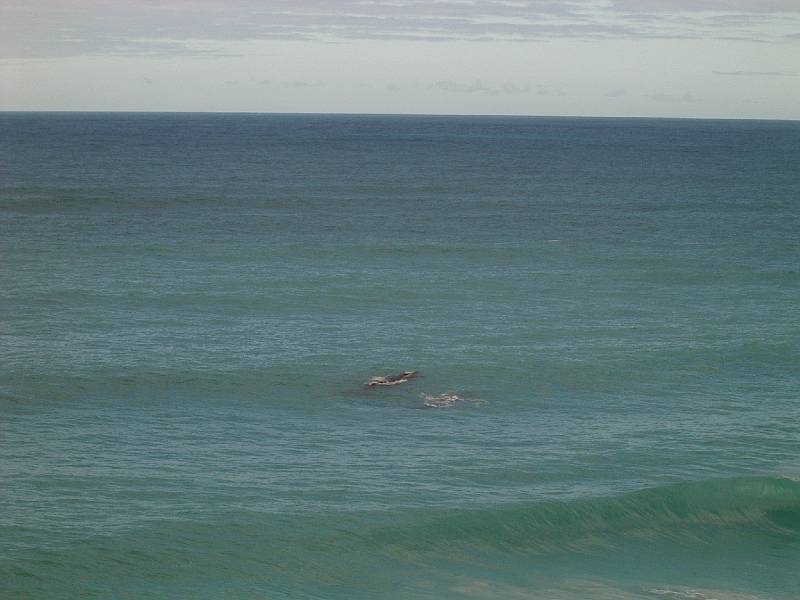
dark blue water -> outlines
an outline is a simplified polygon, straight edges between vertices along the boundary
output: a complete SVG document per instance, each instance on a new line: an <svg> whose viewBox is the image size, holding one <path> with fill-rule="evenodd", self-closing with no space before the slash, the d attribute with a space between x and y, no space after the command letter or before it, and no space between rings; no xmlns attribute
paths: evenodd
<svg viewBox="0 0 800 600"><path fill-rule="evenodd" d="M0 113L0 598L439 599L790 600L800 586L800 122L260 115L31 114ZM417 369L421 376L398 386L365 388L369 377Z"/></svg>

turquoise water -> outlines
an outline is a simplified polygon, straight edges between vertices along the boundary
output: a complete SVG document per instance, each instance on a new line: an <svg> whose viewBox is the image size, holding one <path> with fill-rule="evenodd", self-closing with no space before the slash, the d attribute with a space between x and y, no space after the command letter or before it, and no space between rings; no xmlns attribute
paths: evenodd
<svg viewBox="0 0 800 600"><path fill-rule="evenodd" d="M0 121L0 599L300 599L791 600L800 591L800 122L273 115L2 114ZM414 369L422 376L391 388L364 388L369 377ZM457 393L456 403L430 408L425 397Z"/></svg>

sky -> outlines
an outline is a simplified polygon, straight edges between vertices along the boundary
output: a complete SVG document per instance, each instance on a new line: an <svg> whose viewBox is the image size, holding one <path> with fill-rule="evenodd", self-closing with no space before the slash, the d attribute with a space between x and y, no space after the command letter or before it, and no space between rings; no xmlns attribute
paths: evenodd
<svg viewBox="0 0 800 600"><path fill-rule="evenodd" d="M70 110L552 115L800 119L800 0L36 0L0 0L0 110Z"/></svg>

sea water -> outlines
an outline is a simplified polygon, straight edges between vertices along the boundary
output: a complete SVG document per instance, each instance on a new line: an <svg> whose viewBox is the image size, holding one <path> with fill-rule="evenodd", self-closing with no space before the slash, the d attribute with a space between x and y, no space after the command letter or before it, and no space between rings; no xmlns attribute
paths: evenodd
<svg viewBox="0 0 800 600"><path fill-rule="evenodd" d="M540 118L161 114L40 114L0 113L0 599L225 599L792 600L800 596L800 122ZM365 380L414 369L421 375L399 386L366 388Z"/></svg>

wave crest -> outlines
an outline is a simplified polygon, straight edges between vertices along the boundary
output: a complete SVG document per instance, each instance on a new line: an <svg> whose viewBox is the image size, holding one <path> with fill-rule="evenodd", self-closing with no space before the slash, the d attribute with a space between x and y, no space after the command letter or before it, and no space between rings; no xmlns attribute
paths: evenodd
<svg viewBox="0 0 800 600"><path fill-rule="evenodd" d="M756 528L778 535L800 536L800 482L781 477L751 477L679 484L642 490L616 498L596 498L566 503L539 503L527 505L502 506L478 510L450 510L427 516L399 531L384 532L379 536L392 545L403 539L434 546L462 543L505 550L510 549L536 550L573 549L606 544L614 537L667 538L699 538L710 528Z"/></svg>

